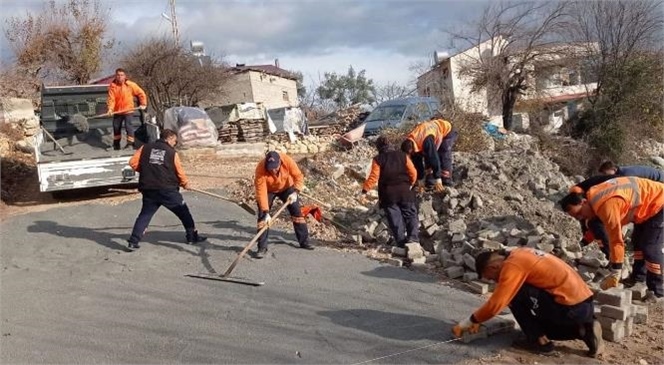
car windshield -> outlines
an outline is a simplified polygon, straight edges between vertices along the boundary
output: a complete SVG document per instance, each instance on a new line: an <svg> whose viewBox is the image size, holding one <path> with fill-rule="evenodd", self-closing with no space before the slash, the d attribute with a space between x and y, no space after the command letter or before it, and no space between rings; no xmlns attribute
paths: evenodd
<svg viewBox="0 0 664 365"><path fill-rule="evenodd" d="M400 120L406 108L406 105L391 105L387 106L383 106L379 107L372 111L365 121L367 122L379 120Z"/></svg>

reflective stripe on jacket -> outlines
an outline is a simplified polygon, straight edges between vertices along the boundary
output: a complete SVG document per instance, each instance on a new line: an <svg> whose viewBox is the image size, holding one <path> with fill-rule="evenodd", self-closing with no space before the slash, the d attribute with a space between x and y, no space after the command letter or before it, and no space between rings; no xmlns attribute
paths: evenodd
<svg viewBox="0 0 664 365"><path fill-rule="evenodd" d="M415 127L408 136L407 139L414 141L414 152L419 153L423 148L424 140L429 136L433 136L435 145L437 151L446 135L449 134L452 129L451 123L442 119L437 119L426 122L420 124Z"/></svg>

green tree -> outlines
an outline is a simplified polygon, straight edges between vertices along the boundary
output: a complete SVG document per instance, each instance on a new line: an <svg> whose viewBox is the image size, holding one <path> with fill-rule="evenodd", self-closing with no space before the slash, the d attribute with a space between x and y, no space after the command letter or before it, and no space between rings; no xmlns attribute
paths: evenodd
<svg viewBox="0 0 664 365"><path fill-rule="evenodd" d="M365 69L357 73L351 65L345 75L339 75L335 73L325 73L323 82L316 90L321 99L333 101L338 108L345 108L354 104L370 104L374 102L375 87L372 79L368 79L365 75Z"/></svg>

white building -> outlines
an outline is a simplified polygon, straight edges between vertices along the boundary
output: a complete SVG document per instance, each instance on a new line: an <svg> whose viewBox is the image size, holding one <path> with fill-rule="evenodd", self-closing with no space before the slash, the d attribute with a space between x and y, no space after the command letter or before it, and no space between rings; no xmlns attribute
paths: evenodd
<svg viewBox="0 0 664 365"><path fill-rule="evenodd" d="M582 54L586 47L579 45L561 45L566 52L545 52L523 71L527 73L527 91L517 99L514 112L514 129L527 128L530 120L538 120L552 129L556 129L579 109L582 101L595 90L597 85L592 76L584 66L582 59L578 54ZM493 46L503 41L500 38L486 41L476 46L453 55L434 53L434 65L425 73L419 76L417 82L417 88L419 96L431 96L440 98L443 104L455 103L467 112L484 114L492 123L502 126L502 106L499 95L486 90L472 90L470 76L462 75L461 70L465 62L475 62L480 58L485 60L496 55L493 50L500 48Z"/></svg>

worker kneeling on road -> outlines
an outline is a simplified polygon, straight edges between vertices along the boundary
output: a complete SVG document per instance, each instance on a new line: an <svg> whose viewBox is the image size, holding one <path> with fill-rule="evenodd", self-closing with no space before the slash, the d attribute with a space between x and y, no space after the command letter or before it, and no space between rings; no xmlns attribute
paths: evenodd
<svg viewBox="0 0 664 365"><path fill-rule="evenodd" d="M183 169L178 155L174 148L177 143L177 135L173 130L166 129L161 132L161 138L156 142L141 146L130 159L129 164L131 168L140 173L138 190L143 194L142 207L134 225L131 236L128 241L128 247L132 250L140 248L139 243L152 218L160 206L164 206L178 217L184 226L186 233L186 243L193 244L204 241L208 238L198 234L193 218L179 190L179 186L189 189L188 179Z"/></svg>
<svg viewBox="0 0 664 365"><path fill-rule="evenodd" d="M599 323L593 319L594 314L593 293L575 270L557 257L531 248L518 248L509 252L501 251L489 251L481 253L476 259L476 272L483 277L497 282L494 292L486 303L472 314L469 318L462 321L453 328L453 332L456 337L462 337L464 332L477 333L480 329L480 324L492 318L508 306L525 335L525 340L516 340L513 346L539 353L548 353L554 350L553 340L567 340L582 339L588 347L588 356L595 357L603 351L602 329Z"/></svg>
<svg viewBox="0 0 664 365"><path fill-rule="evenodd" d="M620 280L625 251L625 246L622 234L622 226L629 223L634 223L632 238L635 248L642 250L646 268L646 285L656 299L664 296L662 268L664 264L664 255L662 251L664 247L664 184L646 179L634 177L618 177L594 186L587 191L585 196L577 193L570 193L558 202L562 209L571 216L577 219L591 219L598 217L606 229L609 239L611 274L601 282L601 288L606 289L617 286Z"/></svg>
<svg viewBox="0 0 664 365"><path fill-rule="evenodd" d="M304 176L293 159L286 154L270 151L262 161L257 165L255 173L255 191L258 207L258 223L256 227L260 230L271 223L271 217L269 212L276 197L286 204L289 204L288 208L294 228L296 237L302 249L314 250L308 241L309 235L306 220L301 211L298 194L304 187ZM257 251L254 256L262 259L267 252L269 228L259 238Z"/></svg>
<svg viewBox="0 0 664 365"><path fill-rule="evenodd" d="M416 196L412 189L417 177L417 172L410 158L403 151L390 151L388 140L382 136L376 140L376 147L380 153L372 160L371 171L363 186L361 200L366 201L366 193L378 184L379 205L385 212L390 229L398 247L405 247L406 242L419 242L419 225Z"/></svg>
<svg viewBox="0 0 664 365"><path fill-rule="evenodd" d="M435 119L430 121L419 124L413 129L401 146L402 151L410 156L417 171L418 190L423 192L425 185L425 169L432 169L434 180L435 178L434 191L441 192L444 190L443 184L447 186L453 186L453 180L452 178L453 158L452 148L459 134L452 127L451 123L442 119Z"/></svg>

